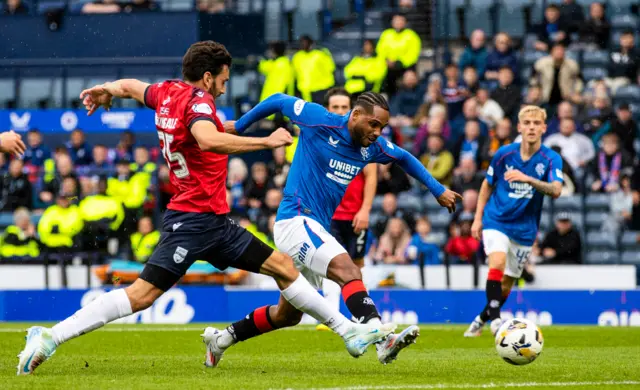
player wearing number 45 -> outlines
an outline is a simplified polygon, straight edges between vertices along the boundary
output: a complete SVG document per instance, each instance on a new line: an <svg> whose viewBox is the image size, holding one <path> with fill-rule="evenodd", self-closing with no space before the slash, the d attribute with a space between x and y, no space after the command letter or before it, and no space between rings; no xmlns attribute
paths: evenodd
<svg viewBox="0 0 640 390"><path fill-rule="evenodd" d="M518 131L522 136L522 142L501 147L495 154L488 169L479 194L475 218L472 227L472 235L477 239L482 239L485 251L489 259L489 269L486 286L487 303L483 310L473 321L465 333L465 337L479 336L486 322L491 320L491 330L494 335L501 325L500 309L508 297L515 280L521 276L524 266L530 255L538 230L544 196L560 197L563 179L561 157L554 151L541 144L541 138L546 130L546 111L536 106L524 106L519 113Z"/></svg>

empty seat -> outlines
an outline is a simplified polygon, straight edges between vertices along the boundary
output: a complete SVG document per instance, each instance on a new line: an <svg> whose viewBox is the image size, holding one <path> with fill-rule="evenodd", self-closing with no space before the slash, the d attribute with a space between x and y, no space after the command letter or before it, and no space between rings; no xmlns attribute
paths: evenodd
<svg viewBox="0 0 640 390"><path fill-rule="evenodd" d="M622 248L626 250L633 249L637 250L640 249L640 243L638 243L639 232L631 231L627 231L623 233L621 241Z"/></svg>
<svg viewBox="0 0 640 390"><path fill-rule="evenodd" d="M447 240L447 236L445 232L440 231L440 232L431 233L428 237L428 241L432 243L441 247L445 245Z"/></svg>
<svg viewBox="0 0 640 390"><path fill-rule="evenodd" d="M372 211L381 211L382 209L383 196L375 196L372 205Z"/></svg>
<svg viewBox="0 0 640 390"><path fill-rule="evenodd" d="M578 211L582 210L582 200L580 196L576 195L569 196L563 196L558 198L554 200L554 212L569 211Z"/></svg>
<svg viewBox="0 0 640 390"><path fill-rule="evenodd" d="M553 226L552 223L551 214L552 213L543 211L540 221L539 228L541 230L547 231L548 230Z"/></svg>
<svg viewBox="0 0 640 390"><path fill-rule="evenodd" d="M640 265L640 252L638 251L625 251L622 253L621 262L624 264L633 264Z"/></svg>
<svg viewBox="0 0 640 390"><path fill-rule="evenodd" d="M427 194L423 199L423 203L425 208L426 208L427 212L440 212L442 208L437 201L437 199L432 195L431 194Z"/></svg>
<svg viewBox="0 0 640 390"><path fill-rule="evenodd" d="M583 54L582 61L585 66L607 66L609 59L609 53L604 50L597 50L595 51L585 51Z"/></svg>
<svg viewBox="0 0 640 390"><path fill-rule="evenodd" d="M626 29L636 29L638 25L638 20L636 16L627 14L620 15L616 15L612 17L610 21L612 28L621 30Z"/></svg>
<svg viewBox="0 0 640 390"><path fill-rule="evenodd" d="M585 80L588 81L595 80L599 80L604 78L608 76L608 72L606 68L598 67L593 67L591 68L587 68L583 69L582 73Z"/></svg>
<svg viewBox="0 0 640 390"><path fill-rule="evenodd" d="M429 215L429 219L434 230L439 229L443 229L447 228L450 222L450 217L448 213L446 212L441 212L437 213L433 213Z"/></svg>
<svg viewBox="0 0 640 390"><path fill-rule="evenodd" d="M605 212L589 212L586 216L586 225L588 229L599 229L602 225L604 221L608 218L609 214Z"/></svg>
<svg viewBox="0 0 640 390"><path fill-rule="evenodd" d="M418 197L410 194L403 193L398 196L398 209L402 210L406 210L415 213L420 213L422 210L422 205Z"/></svg>
<svg viewBox="0 0 640 390"><path fill-rule="evenodd" d="M547 196L546 195L543 199L543 211L547 211L551 210L552 200L552 198Z"/></svg>
<svg viewBox="0 0 640 390"><path fill-rule="evenodd" d="M610 196L607 194L589 194L586 198L586 204L585 204L587 211L609 211L610 207Z"/></svg>
<svg viewBox="0 0 640 390"><path fill-rule="evenodd" d="M619 263L619 256L617 251L589 251L584 258L585 263L590 264L615 264Z"/></svg>
<svg viewBox="0 0 640 390"><path fill-rule="evenodd" d="M528 67L532 65L539 59L545 56L547 54L546 53L538 51L533 51L535 52L526 52L524 56L524 61L526 66Z"/></svg>
<svg viewBox="0 0 640 390"><path fill-rule="evenodd" d="M630 100L635 101L640 100L640 87L636 85L630 85L619 88L614 95L616 99L625 100Z"/></svg>
<svg viewBox="0 0 640 390"><path fill-rule="evenodd" d="M617 237L613 233L598 231L589 231L586 238L586 243L590 250L592 249L613 250L617 249Z"/></svg>

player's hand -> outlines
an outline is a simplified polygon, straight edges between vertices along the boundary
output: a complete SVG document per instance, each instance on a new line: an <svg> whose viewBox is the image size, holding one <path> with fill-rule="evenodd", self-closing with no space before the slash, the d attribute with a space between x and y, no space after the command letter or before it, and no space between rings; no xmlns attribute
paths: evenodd
<svg viewBox="0 0 640 390"><path fill-rule="evenodd" d="M474 220L471 227L471 233L472 237L479 241L483 238L482 237L481 235L483 227L482 220L474 219Z"/></svg>
<svg viewBox="0 0 640 390"><path fill-rule="evenodd" d="M83 104L88 111L87 115L91 115L101 106L108 110L110 109L112 102L113 95L108 91L106 84L101 84L85 90L81 91L80 97L82 100Z"/></svg>
<svg viewBox="0 0 640 390"><path fill-rule="evenodd" d="M277 130L270 135L267 139L267 144L269 148L274 149L283 146L287 146L293 144L293 139L290 133L286 129L282 128L278 128Z"/></svg>
<svg viewBox="0 0 640 390"><path fill-rule="evenodd" d="M443 207L446 207L449 211L451 213L455 212L456 208L456 200L462 200L462 196L455 192L447 189L444 193L437 198L438 203Z"/></svg>
<svg viewBox="0 0 640 390"><path fill-rule="evenodd" d="M356 234L360 234L361 232L369 227L369 219L370 213L366 210L360 209L356 214L352 222L352 226Z"/></svg>
<svg viewBox="0 0 640 390"><path fill-rule="evenodd" d="M528 183L531 179L531 177L525 174L518 170L513 169L506 172L504 176L504 179L508 181L509 183L516 182Z"/></svg>
<svg viewBox="0 0 640 390"><path fill-rule="evenodd" d="M18 157L24 153L26 149L26 147L21 138L20 134L16 133L12 130L0 134L0 150L4 152L12 154Z"/></svg>

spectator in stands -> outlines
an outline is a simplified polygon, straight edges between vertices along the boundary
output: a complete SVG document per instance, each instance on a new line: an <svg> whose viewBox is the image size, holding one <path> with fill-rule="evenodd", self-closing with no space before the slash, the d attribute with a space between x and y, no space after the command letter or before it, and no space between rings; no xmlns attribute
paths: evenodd
<svg viewBox="0 0 640 390"><path fill-rule="evenodd" d="M613 133L607 133L602 137L601 148L598 152L596 157L591 164L591 173L595 179L591 186L591 190L595 192L605 192L610 193L617 192L620 188L620 180L623 175L630 175L633 171L633 162L629 155L625 151L620 149L619 140L618 136Z"/></svg>
<svg viewBox="0 0 640 390"><path fill-rule="evenodd" d="M69 142L67 142L66 146L69 151L70 156L75 166L86 166L92 164L92 148L86 142L84 133L81 129L76 129L71 133L71 137Z"/></svg>
<svg viewBox="0 0 640 390"><path fill-rule="evenodd" d="M32 186L27 176L24 172L24 165L21 159L13 159L9 166L9 172L0 178L0 210L10 212L15 210L20 207L32 209Z"/></svg>
<svg viewBox="0 0 640 390"><path fill-rule="evenodd" d="M384 194L382 205L382 214L373 229L373 232L376 237L381 237L387 228L390 220L394 218L399 218L404 221L409 230L413 231L416 223L413 215L405 210L398 208L397 199L396 195L391 193Z"/></svg>
<svg viewBox="0 0 640 390"><path fill-rule="evenodd" d="M635 38L633 30L627 30L622 33L619 39L620 48L612 50L610 54L610 60L608 66L608 76L604 80L607 86L614 95L618 89L631 83L636 83L640 81L638 77L638 68L640 65L640 53L635 47Z"/></svg>
<svg viewBox="0 0 640 390"><path fill-rule="evenodd" d="M163 164L159 166L158 174L159 190L159 199L158 206L160 211L165 211L169 202L171 198L177 191L175 187L171 184L169 174L169 169L167 165Z"/></svg>
<svg viewBox="0 0 640 390"><path fill-rule="evenodd" d="M39 242L36 237L36 232L35 227L31 221L31 215L28 209L21 207L16 209L13 215L14 224L7 227L0 239L0 257L5 259L10 258L22 258L26 257L33 258L37 258L40 254Z"/></svg>
<svg viewBox="0 0 640 390"><path fill-rule="evenodd" d="M466 66L463 71L463 84L465 88L466 88L470 95L475 95L477 91L480 87L480 84L478 72L476 68L472 66Z"/></svg>
<svg viewBox="0 0 640 390"><path fill-rule="evenodd" d="M559 17L561 17L560 8L555 4L550 4L545 10L545 20L542 25L538 37L538 41L534 44L537 51L548 51L553 46L557 44L562 44L564 47L570 43L569 37L568 26L563 24Z"/></svg>
<svg viewBox="0 0 640 390"><path fill-rule="evenodd" d="M251 168L251 177L245 187L244 193L248 200L249 207L257 210L261 208L268 190L274 186L269 180L267 167L264 162L255 162Z"/></svg>
<svg viewBox="0 0 640 390"><path fill-rule="evenodd" d="M383 234L380 237L375 257L377 262L381 262L385 264L402 264L406 263L405 253L411 240L411 234L406 222L401 218L395 217L390 219Z"/></svg>
<svg viewBox="0 0 640 390"><path fill-rule="evenodd" d="M469 43L465 48L459 59L458 64L461 72L468 66L474 67L477 71L480 79L484 78L484 76L488 54L485 46L486 42L486 37L484 31L476 28L470 35Z"/></svg>
<svg viewBox="0 0 640 390"><path fill-rule="evenodd" d="M296 52L292 59L292 64L294 69L297 89L304 100L322 104L327 90L335 85L334 72L335 68L335 64L331 54L327 49L314 48L314 41L309 35L305 35L300 38L300 50Z"/></svg>
<svg viewBox="0 0 640 390"><path fill-rule="evenodd" d="M294 69L289 58L286 54L286 43L282 41L271 42L267 55L267 59L262 59L258 65L258 71L265 76L260 97L260 101L264 100L275 93L284 93L290 95L294 95L295 83Z"/></svg>
<svg viewBox="0 0 640 390"><path fill-rule="evenodd" d="M629 225L632 219L633 203L633 192L631 188L631 183L629 175L623 175L620 181L620 189L610 195L610 213L608 217L604 222L602 226L602 230L612 233L616 236Z"/></svg>
<svg viewBox="0 0 640 390"><path fill-rule="evenodd" d="M417 130L414 140L413 154L416 156L420 156L425 153L427 145L427 140L428 136L433 134L442 136L445 140L449 138L451 134L451 129L447 120L446 119L446 109L442 106L433 106L429 117L424 120Z"/></svg>
<svg viewBox="0 0 640 390"><path fill-rule="evenodd" d="M447 104L448 119L453 120L459 117L462 113L463 105L469 94L469 93L464 84L459 78L459 74L457 66L453 63L450 64L445 67L445 83L442 92L444 99Z"/></svg>
<svg viewBox="0 0 640 390"><path fill-rule="evenodd" d="M433 134L428 137L427 142L427 152L421 156L420 160L434 178L444 185L447 186L451 184L452 175L455 162L453 155L449 151L445 149L445 142L443 136Z"/></svg>
<svg viewBox="0 0 640 390"><path fill-rule="evenodd" d="M116 172L114 166L108 160L108 148L102 144L96 144L93 148L92 154L93 162L89 166L78 169L81 174L81 176L90 178L92 181L97 182L100 177L107 177L112 175Z"/></svg>
<svg viewBox="0 0 640 390"><path fill-rule="evenodd" d="M621 142L623 148L632 159L636 157L636 152L634 146L635 141L638 137L638 126L635 120L634 120L628 103L621 103L616 110L616 117L611 120L611 132L617 134Z"/></svg>
<svg viewBox="0 0 640 390"><path fill-rule="evenodd" d="M79 209L75 204L71 204L71 200L75 197L72 193L66 193L62 190L55 198L56 203L46 209L39 221L37 230L41 241L44 246L47 253L69 253L79 249L79 235L84 227L84 223Z"/></svg>
<svg viewBox="0 0 640 390"><path fill-rule="evenodd" d="M86 250L107 252L107 243L110 238L116 238L119 229L125 218L125 210L120 200L107 195L107 181L105 177L101 177L96 184L96 191L83 199L79 204L79 210L85 225L83 232L84 239L83 248Z"/></svg>
<svg viewBox="0 0 640 390"><path fill-rule="evenodd" d="M142 210L143 205L146 200L150 183L148 174L131 172L131 160L122 158L116 161L116 176L107 179L107 195L113 197L121 202L125 208L125 218L121 226L120 230L126 232L136 231L137 219Z"/></svg>
<svg viewBox="0 0 640 390"><path fill-rule="evenodd" d="M409 262L415 264L437 265L442 263L439 256L440 248L431 241L431 225L427 217L419 217L416 221L416 231L413 235L407 249L406 257Z"/></svg>
<svg viewBox="0 0 640 390"><path fill-rule="evenodd" d="M540 84L542 91L543 101L553 107L557 106L562 100L568 100L572 102L580 102L581 98L580 94L583 88L583 83L581 78L579 65L572 59L565 57L565 47L561 44L556 44L552 47L550 55L541 58L534 63L534 76Z"/></svg>
<svg viewBox="0 0 640 390"><path fill-rule="evenodd" d="M21 14L25 15L29 13L29 9L25 3L21 0L7 0L6 4L5 4L3 13L6 15L17 15Z"/></svg>
<svg viewBox="0 0 640 390"><path fill-rule="evenodd" d="M62 183L64 179L69 178L76 182L77 191L81 188L77 176L73 171L73 167L71 159L67 154L59 154L57 158L55 167L56 171L54 175L47 181L47 176L45 176L45 181L42 192L40 194L40 200L45 203L48 204L53 201L54 195L55 194L59 193L62 187ZM79 196L78 192L69 195L72 196Z"/></svg>
<svg viewBox="0 0 640 390"><path fill-rule="evenodd" d="M135 144L135 136L132 131L127 130L122 132L120 140L114 151L110 151L109 161L115 161L119 159L133 160L133 148Z"/></svg>
<svg viewBox="0 0 640 390"><path fill-rule="evenodd" d="M272 179L275 187L279 188L283 188L285 184L291 164L286 161L285 147L281 147L273 150L273 160L269 163L268 167L269 171L269 175Z"/></svg>
<svg viewBox="0 0 640 390"><path fill-rule="evenodd" d="M488 54L486 62L486 69L484 77L488 80L499 80L499 71L503 68L509 68L512 72L512 80L514 74L518 74L518 70L516 53L512 48L511 38L505 33L498 33L494 40L494 50Z"/></svg>
<svg viewBox="0 0 640 390"><path fill-rule="evenodd" d="M573 226L570 215L565 212L560 212L556 218L555 228L548 233L541 244L540 249L542 253L543 263L550 264L582 264L582 246L580 234Z"/></svg>
<svg viewBox="0 0 640 390"><path fill-rule="evenodd" d="M476 161L471 158L462 158L458 167L454 170L454 174L451 186L451 189L456 192L461 194L469 189L477 190L478 192L484 179L484 175L479 172L478 173Z"/></svg>
<svg viewBox="0 0 640 390"><path fill-rule="evenodd" d="M594 143L597 144L604 133L610 130L610 125L609 121L614 117L611 107L611 102L608 96L604 95L596 95L594 99L590 100L586 105L584 105L579 115L579 118L583 125L585 135L590 136Z"/></svg>
<svg viewBox="0 0 640 390"><path fill-rule="evenodd" d="M561 196L568 196L572 195L576 192L578 192L577 184L573 170L571 166L563 156L561 147L555 145L550 148L560 155L562 162L563 183L561 194Z"/></svg>
<svg viewBox="0 0 640 390"><path fill-rule="evenodd" d="M132 234L130 238L131 258L135 261L145 264L155 249L160 239L160 231L155 230L152 219L148 216L143 216L138 222L138 227L136 232Z"/></svg>
<svg viewBox="0 0 640 390"><path fill-rule="evenodd" d="M259 230L264 232L268 232L268 228L269 218L271 215L276 214L279 206L282 201L283 195L282 191L280 189L272 188L267 191L264 203L258 214L258 216L256 220L256 224Z"/></svg>
<svg viewBox="0 0 640 390"><path fill-rule="evenodd" d="M475 215L478 199L479 191L473 188L469 188L461 193L463 197L462 203L462 207L452 214L450 223L449 228L450 236L459 236L459 224L461 216L471 215Z"/></svg>
<svg viewBox="0 0 640 390"><path fill-rule="evenodd" d="M390 119L389 124L394 127L400 127L411 126L413 122L413 118L416 114L423 99L423 93L418 85L418 78L416 72L410 69L403 74L402 85L396 95L391 98L390 107Z"/></svg>
<svg viewBox="0 0 640 390"><path fill-rule="evenodd" d="M225 0L198 0L197 7L198 11L212 14L225 12L226 8Z"/></svg>
<svg viewBox="0 0 640 390"><path fill-rule="evenodd" d="M490 132L488 140L484 143L481 152L480 150L481 169L487 169L490 162L497 150L501 147L512 143L513 134L511 121L507 116L497 123L495 130L491 131Z"/></svg>
<svg viewBox="0 0 640 390"><path fill-rule="evenodd" d="M570 165L575 172L583 170L587 165L595 156L595 150L593 142L586 136L575 131L575 122L571 119L563 119L560 124L560 132L549 137L544 141L544 145L548 147L556 146L561 147L562 155Z"/></svg>
<svg viewBox="0 0 640 390"><path fill-rule="evenodd" d="M584 11L581 4L577 4L575 0L563 0L560 6L560 21L563 26L567 26L567 32L572 33L577 32L579 28L585 21Z"/></svg>
<svg viewBox="0 0 640 390"><path fill-rule="evenodd" d="M405 16L401 14L395 14L391 21L391 28L384 30L379 39L376 49L377 55L385 59L387 64L387 73L384 90L390 96L396 95L397 87L397 81L404 73L407 69L416 67L421 51L421 39L415 31L407 27L407 21Z"/></svg>
<svg viewBox="0 0 640 390"><path fill-rule="evenodd" d="M444 113L443 120L446 120L446 103L442 94L442 91L439 83L430 83L424 96L422 104L418 108L416 114L413 119L413 127L419 127L427 124L434 114L434 110L439 110Z"/></svg>
<svg viewBox="0 0 640 390"><path fill-rule="evenodd" d="M27 148L24 154L23 159L25 165L32 165L36 167L43 167L45 160L51 158L51 150L47 146L43 144L42 135L38 129L31 129L27 134Z"/></svg>
<svg viewBox="0 0 640 390"><path fill-rule="evenodd" d="M233 212L240 213L244 212L247 205L247 200L245 197L245 184L248 174L248 169L244 161L240 158L235 157L230 159L228 167L227 183L227 187L230 191L232 201L230 207Z"/></svg>
<svg viewBox="0 0 640 390"><path fill-rule="evenodd" d="M377 164L378 170L378 181L377 194L380 195L390 193L396 195L411 188L411 184L407 175L404 170L394 163L388 164Z"/></svg>
<svg viewBox="0 0 640 390"><path fill-rule="evenodd" d="M550 136L556 134L560 131L560 125L561 121L565 119L569 119L574 120L575 125L577 133L584 133L584 129L581 123L575 121L576 117L576 110L574 106L571 102L567 101L562 101L558 106L556 115L548 123L547 130L543 136L543 140L547 139Z"/></svg>
<svg viewBox="0 0 640 390"><path fill-rule="evenodd" d="M521 87L513 83L514 79L514 73L509 66L504 66L498 69L498 86L491 94L491 98L497 102L504 112L504 116L512 120L516 119L519 109L522 93Z"/></svg>
<svg viewBox="0 0 640 390"><path fill-rule="evenodd" d="M527 89L526 94L522 103L521 106L528 105L544 106L542 91L539 85L530 85Z"/></svg>
<svg viewBox="0 0 640 390"><path fill-rule="evenodd" d="M453 155L455 164L459 164L462 159L469 158L474 160L479 166L481 163L481 150L484 148L485 138L481 136L479 122L475 120L468 120L466 123L463 137L457 142L453 149Z"/></svg>
<svg viewBox="0 0 640 390"><path fill-rule="evenodd" d="M590 17L586 22L580 25L579 30L579 41L584 49L606 49L609 44L611 27L605 16L605 8L603 3L598 2L590 3L589 13Z"/></svg>
<svg viewBox="0 0 640 390"><path fill-rule="evenodd" d="M128 13L137 12L154 11L158 9L158 5L154 1L150 0L132 0L122 5L122 12Z"/></svg>
<svg viewBox="0 0 640 390"><path fill-rule="evenodd" d="M356 99L359 94L366 91L380 92L387 72L387 65L384 58L376 54L373 40L368 39L364 41L362 53L354 58L344 67L345 85L345 89Z"/></svg>
<svg viewBox="0 0 640 390"><path fill-rule="evenodd" d="M465 129L467 121L474 121L478 123L480 130L480 135L484 137L488 136L489 128L487 124L479 118L479 111L478 102L476 98L469 98L464 103L462 113L464 114L451 122L451 135L448 141L448 144L454 146L464 138Z"/></svg>
<svg viewBox="0 0 640 390"><path fill-rule="evenodd" d="M489 128L494 128L497 123L503 118L505 114L503 110L499 104L494 100L490 98L489 90L485 88L480 88L477 93L476 98L478 104L479 112L480 119L486 123Z"/></svg>
<svg viewBox="0 0 640 390"><path fill-rule="evenodd" d="M473 213L461 213L459 220L459 235L450 238L444 249L446 253L453 257L452 262L458 262L460 261L468 263L473 259L480 246L480 242L471 236L471 225L473 221Z"/></svg>

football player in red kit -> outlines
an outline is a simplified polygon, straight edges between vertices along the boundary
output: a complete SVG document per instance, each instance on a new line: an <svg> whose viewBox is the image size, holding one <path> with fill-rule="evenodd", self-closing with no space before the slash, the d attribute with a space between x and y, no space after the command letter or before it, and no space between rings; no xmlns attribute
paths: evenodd
<svg viewBox="0 0 640 390"><path fill-rule="evenodd" d="M179 280L196 260L203 259L222 270L230 267L273 276L284 298L299 310L326 324L343 338L350 354L357 357L364 353L369 345L382 340L396 328L391 324L379 326L354 324L329 305L297 270L289 256L273 250L228 217L229 209L226 199L227 155L278 147L292 143L291 135L283 128L264 138L240 137L225 133L223 125L216 115L215 98L225 93L232 58L223 45L212 41L193 43L183 58L182 71L184 80L171 80L152 85L133 79L118 80L93 87L82 92L81 96L90 116L101 106L109 109L114 97L135 99L155 111L155 122L164 157L169 166L171 183L177 190L165 212L161 240L136 281L127 288L113 290L99 297L79 310L72 316L50 328L35 326L28 329L26 346L19 356L18 375L28 375L51 356L60 344L101 327L107 323L145 309ZM238 336L268 331L274 315L268 309L258 308L236 330ZM217 364L216 356L206 356L209 364Z"/></svg>

